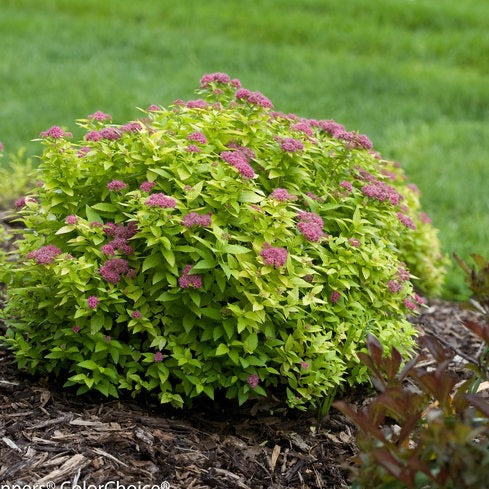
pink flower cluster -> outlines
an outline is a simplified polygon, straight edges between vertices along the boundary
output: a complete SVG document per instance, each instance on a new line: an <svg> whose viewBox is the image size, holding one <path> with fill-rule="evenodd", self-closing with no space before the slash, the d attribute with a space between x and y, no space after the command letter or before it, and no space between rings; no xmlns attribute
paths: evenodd
<svg viewBox="0 0 489 489"><path fill-rule="evenodd" d="M101 247L102 253L106 255L115 255L116 250L125 255L131 255L133 251L132 247L126 242L138 232L137 225L131 221L127 226L121 225L117 225L113 223L108 223L104 226L103 230L106 235L115 238L107 244Z"/></svg>
<svg viewBox="0 0 489 489"><path fill-rule="evenodd" d="M311 127L308 122L304 121L298 123L291 126L291 129L295 131L301 132L307 135L308 136L313 136L314 133Z"/></svg>
<svg viewBox="0 0 489 489"><path fill-rule="evenodd" d="M58 126L53 126L47 130L40 133L40 136L45 138L48 137L55 139L59 139L65 137L69 138L72 137L72 133L63 131L63 129Z"/></svg>
<svg viewBox="0 0 489 489"><path fill-rule="evenodd" d="M247 382L249 386L253 389L255 389L258 385L260 380L258 375L256 374L252 374L247 378Z"/></svg>
<svg viewBox="0 0 489 489"><path fill-rule="evenodd" d="M263 259L266 266L270 265L276 268L283 266L286 262L288 254L286 248L275 247L271 247L269 243L264 243L264 245L260 255Z"/></svg>
<svg viewBox="0 0 489 489"><path fill-rule="evenodd" d="M87 298L87 306L91 309L95 309L97 306L99 301L98 297L94 296L91 296Z"/></svg>
<svg viewBox="0 0 489 489"><path fill-rule="evenodd" d="M264 108L273 108L272 102L265 96L259 92L252 92L247 89L241 88L236 91L235 96L237 100L243 100L253 105L257 105Z"/></svg>
<svg viewBox="0 0 489 489"><path fill-rule="evenodd" d="M303 143L299 140L298 140L291 138L286 138L281 141L281 149L287 152L294 152L301 151L305 148L304 147Z"/></svg>
<svg viewBox="0 0 489 489"><path fill-rule="evenodd" d="M26 202L37 202L37 200L33 197L22 197L18 199L15 204L16 208L20 209L26 205Z"/></svg>
<svg viewBox="0 0 489 489"><path fill-rule="evenodd" d="M181 288L198 288L202 287L202 276L194 274L188 274L192 267L192 265L186 265L183 271L181 276L178 281Z"/></svg>
<svg viewBox="0 0 489 489"><path fill-rule="evenodd" d="M297 199L297 196L289 194L289 193L286 189L282 188L277 188L269 195L273 198L282 202L287 201L292 201Z"/></svg>
<svg viewBox="0 0 489 489"><path fill-rule="evenodd" d="M397 275L398 279L402 282L404 282L409 281L411 276L409 270L408 270L402 266L398 268Z"/></svg>
<svg viewBox="0 0 489 489"><path fill-rule="evenodd" d="M211 226L212 222L212 213L204 214L199 214L195 212L190 212L184 216L182 221L182 225L188 228L190 227L197 226L204 227Z"/></svg>
<svg viewBox="0 0 489 489"><path fill-rule="evenodd" d="M138 122L134 121L135 122L129 122L125 124L120 127L120 131L124 132L125 133L132 133L141 131L143 128L142 124Z"/></svg>
<svg viewBox="0 0 489 489"><path fill-rule="evenodd" d="M231 84L235 87L240 89L241 85L240 80L236 79L231 80L230 76L226 73L222 73L216 72L218 73L205 74L200 80L200 87L205 88L209 86L213 82L224 84Z"/></svg>
<svg viewBox="0 0 489 489"><path fill-rule="evenodd" d="M107 184L107 188L111 191L119 191L124 189L128 186L127 185L125 182L118 180L113 180Z"/></svg>
<svg viewBox="0 0 489 489"><path fill-rule="evenodd" d="M111 115L108 114L101 111L96 111L95 113L88 115L87 119L88 118L90 120L94 120L102 122L107 120L111 120L112 119Z"/></svg>
<svg viewBox="0 0 489 489"><path fill-rule="evenodd" d="M353 191L353 187L351 183L350 182L345 180L340 183L340 186L344 188L349 192L351 192Z"/></svg>
<svg viewBox="0 0 489 489"><path fill-rule="evenodd" d="M406 185L407 187L408 188L415 193L418 194L420 193L420 191L416 184L412 183L410 183Z"/></svg>
<svg viewBox="0 0 489 489"><path fill-rule="evenodd" d="M142 315L138 310L136 310L131 313L131 317L134 319L139 319L143 316Z"/></svg>
<svg viewBox="0 0 489 489"><path fill-rule="evenodd" d="M159 106L155 104L152 104L145 110L150 111L159 111L160 109L160 107Z"/></svg>
<svg viewBox="0 0 489 489"><path fill-rule="evenodd" d="M204 134L198 131L196 131L186 137L188 141L194 141L203 144L207 144L207 140Z"/></svg>
<svg viewBox="0 0 489 489"><path fill-rule="evenodd" d="M52 263L57 256L63 252L60 249L53 245L48 245L40 248L36 250L30 252L26 255L26 259L34 259L36 263L43 265Z"/></svg>
<svg viewBox="0 0 489 489"><path fill-rule="evenodd" d="M350 238L349 241L349 242L353 247L358 248L360 245L360 241L358 239L354 238Z"/></svg>
<svg viewBox="0 0 489 489"><path fill-rule="evenodd" d="M90 148L85 146L83 147L82 147L78 150L77 155L79 158L83 158L89 151L90 153Z"/></svg>
<svg viewBox="0 0 489 489"><path fill-rule="evenodd" d="M411 229L415 229L417 228L416 226L410 217L407 216L400 212L398 212L397 215L398 218L401 223L406 227Z"/></svg>
<svg viewBox="0 0 489 489"><path fill-rule="evenodd" d="M335 137L342 140L346 141L350 147L359 149L361 148L369 150L374 146L367 136L362 134L358 134L354 131L350 132L345 131L336 135Z"/></svg>
<svg viewBox="0 0 489 489"><path fill-rule="evenodd" d="M340 293L337 291L333 291L331 295L330 299L332 303L336 303L340 298Z"/></svg>
<svg viewBox="0 0 489 489"><path fill-rule="evenodd" d="M234 149L242 153L248 161L256 158L256 155L253 150L250 149L246 147L242 146L235 142L231 142L227 144L228 149L229 148Z"/></svg>
<svg viewBox="0 0 489 489"><path fill-rule="evenodd" d="M142 182L140 186L139 185L140 190L146 193L149 193L156 184L156 182L144 181L146 182Z"/></svg>
<svg viewBox="0 0 489 489"><path fill-rule="evenodd" d="M100 269L100 273L103 279L112 284L117 284L121 279L123 274L127 274L129 271L129 265L127 260L119 258L114 258L106 261Z"/></svg>
<svg viewBox="0 0 489 489"><path fill-rule="evenodd" d="M342 125L338 123L333 120L320 120L319 125L323 131L327 133L329 135L336 138L341 134L345 132L345 127Z"/></svg>
<svg viewBox="0 0 489 489"><path fill-rule="evenodd" d="M308 362L302 361L301 364L302 369L306 370L310 368L310 364Z"/></svg>
<svg viewBox="0 0 489 489"><path fill-rule="evenodd" d="M404 306L410 310L414 310L416 308L416 304L409 300L410 299L405 298L403 301Z"/></svg>
<svg viewBox="0 0 489 489"><path fill-rule="evenodd" d="M0 140L0 151L1 153L4 149L4 145Z"/></svg>
<svg viewBox="0 0 489 489"><path fill-rule="evenodd" d="M221 158L239 171L240 174L245 178L254 178L255 174L254 170L248 162L247 158L241 150L235 151L225 151L220 154Z"/></svg>
<svg viewBox="0 0 489 489"><path fill-rule="evenodd" d="M79 332L81 328L79 326L75 325L72 328L72 330L75 334Z"/></svg>
<svg viewBox="0 0 489 489"><path fill-rule="evenodd" d="M99 141L102 139L115 140L121 137L121 131L115 128L111 127L106 127L98 131L94 130L89 132L85 135L85 140L88 141L95 141L93 142Z"/></svg>
<svg viewBox="0 0 489 489"><path fill-rule="evenodd" d="M163 361L163 354L159 351L154 353L153 358L154 363L158 363Z"/></svg>
<svg viewBox="0 0 489 489"><path fill-rule="evenodd" d="M193 144L189 144L185 149L187 152L192 153L200 153L201 151L201 149L195 145Z"/></svg>
<svg viewBox="0 0 489 489"><path fill-rule="evenodd" d="M154 207L169 208L176 208L176 202L174 198L169 197L162 193L156 193L150 195L148 199L144 203L146 205Z"/></svg>
<svg viewBox="0 0 489 489"><path fill-rule="evenodd" d="M196 99L198 100L191 100L186 103L186 107L189 108L194 108L203 109L208 107L209 105L208 103L201 99Z"/></svg>
<svg viewBox="0 0 489 489"><path fill-rule="evenodd" d="M432 222L430 217L425 213L424 212L420 212L419 217L420 220L424 223L430 224Z"/></svg>
<svg viewBox="0 0 489 489"><path fill-rule="evenodd" d="M297 216L300 222L297 225L298 228L302 235L309 241L314 242L318 242L325 234L323 230L324 223L320 216L312 212L299 212Z"/></svg>
<svg viewBox="0 0 489 489"><path fill-rule="evenodd" d="M401 291L403 286L402 285L402 284L397 281L393 280L389 280L387 284L388 290L389 288L390 293L394 293L393 294Z"/></svg>
<svg viewBox="0 0 489 489"><path fill-rule="evenodd" d="M399 193L392 187L388 185L384 182L379 181L375 181L362 187L362 193L370 198L378 200L382 202L389 200L393 205L397 205L399 203L400 197Z"/></svg>
<svg viewBox="0 0 489 489"><path fill-rule="evenodd" d="M69 225L74 225L76 224L78 220L77 216L73 215L66 216L65 223Z"/></svg>

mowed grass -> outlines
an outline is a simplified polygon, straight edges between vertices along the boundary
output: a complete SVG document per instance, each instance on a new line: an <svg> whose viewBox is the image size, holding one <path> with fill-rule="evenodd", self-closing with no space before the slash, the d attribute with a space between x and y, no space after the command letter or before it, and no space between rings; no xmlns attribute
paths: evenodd
<svg viewBox="0 0 489 489"><path fill-rule="evenodd" d="M424 2L417 0L392 0L335 2L331 0L237 0L196 2L188 0L146 0L142 3L117 0L0 0L0 137L9 152L26 145L30 153L40 152L38 144L29 141L54 123L79 134L73 121L99 109L111 113L117 123L139 116L136 107L147 107L150 103L168 104L177 98L190 99L202 73L222 71L241 79L245 87L261 91L271 99L278 110L316 118L332 118L371 137L377 150L386 157L398 160L421 190L424 208L439 229L444 251L466 257L473 252L489 255L489 3L475 0ZM449 274L445 295L457 299L465 294L462 274L454 266Z"/></svg>

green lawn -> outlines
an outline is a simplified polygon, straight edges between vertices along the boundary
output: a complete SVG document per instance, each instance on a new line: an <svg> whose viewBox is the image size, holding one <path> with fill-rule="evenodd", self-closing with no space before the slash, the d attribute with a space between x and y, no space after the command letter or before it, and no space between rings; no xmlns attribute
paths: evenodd
<svg viewBox="0 0 489 489"><path fill-rule="evenodd" d="M118 123L138 115L137 107L145 107L152 103L168 104L177 98L190 98L204 72L223 71L241 79L245 87L267 94L279 110L317 118L331 118L369 135L382 155L400 161L413 181L421 188L425 208L438 228L445 251L467 257L471 251L489 255L489 10L489 2L448 0L394 0L334 2L330 0L209 0L198 2L187 0L42 0L0 0L0 137L8 152L25 145L32 154L39 150L37 144L28 142L54 123L75 131L74 120L100 109L110 113ZM455 269L451 270L445 295L458 298L463 292L462 275Z"/></svg>

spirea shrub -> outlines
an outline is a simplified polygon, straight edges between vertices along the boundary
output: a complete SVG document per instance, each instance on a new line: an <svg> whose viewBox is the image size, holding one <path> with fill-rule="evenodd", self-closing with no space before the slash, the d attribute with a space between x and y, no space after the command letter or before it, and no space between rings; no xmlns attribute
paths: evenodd
<svg viewBox="0 0 489 489"><path fill-rule="evenodd" d="M152 391L163 403L181 406L199 394L211 397L218 391L240 402L272 393L296 407L314 406L344 383L355 384L368 379L354 352L364 347L367 333L375 334L387 348L394 346L406 353L412 346L414 329L405 318L422 300L413 290L413 277L421 290L437 289L442 275L436 232L420 213L417 192L407 185L401 169L372 152L370 139L329 120L310 120L273 111L272 102L262 94L242 88L239 82L219 73L203 76L196 101L177 101L168 108L151 105L141 119L121 125L111 124L111 116L98 111L79 123L87 131L82 141L71 142L71 134L56 126L42 133L44 149L38 175L43 184L23 204L21 210L26 229L19 251L23 259L9 271L6 344L14 351L19 366L34 372L49 372L65 379L67 386L77 385L80 394L92 388L114 397L121 391Z"/></svg>

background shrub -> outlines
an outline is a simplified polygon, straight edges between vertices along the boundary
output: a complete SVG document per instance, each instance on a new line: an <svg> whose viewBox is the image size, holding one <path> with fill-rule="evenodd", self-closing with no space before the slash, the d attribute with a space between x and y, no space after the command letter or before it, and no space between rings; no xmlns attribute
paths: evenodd
<svg viewBox="0 0 489 489"><path fill-rule="evenodd" d="M413 290L411 279L419 275L419 288L428 291L438 289L443 273L435 232L420 210L415 188L406 184L402 170L373 151L369 139L330 120L307 120L273 111L272 103L264 95L241 88L239 81L220 73L203 76L196 101L177 101L168 109L153 105L136 121L114 126L109 115L97 111L79 122L87 131L82 141L70 143L71 134L56 126L41 134L45 147L38 175L43 183L22 203L26 233L19 245L23 260L8 271L7 343L14 352L20 367L64 376L67 386L79 385L78 393L93 389L117 397L119 390L154 391L162 402L178 406L203 393L212 398L217 389L241 402L271 392L285 396L290 406L315 405L345 381L353 384L366 380L366 367L360 366L354 352L363 347L367 333L374 333L384 345L408 352L415 330L405 318L422 300Z"/></svg>

